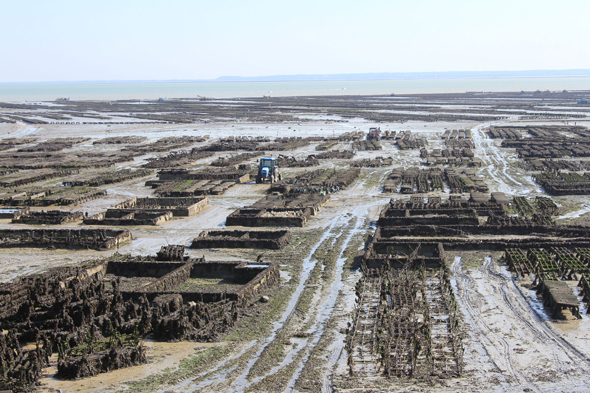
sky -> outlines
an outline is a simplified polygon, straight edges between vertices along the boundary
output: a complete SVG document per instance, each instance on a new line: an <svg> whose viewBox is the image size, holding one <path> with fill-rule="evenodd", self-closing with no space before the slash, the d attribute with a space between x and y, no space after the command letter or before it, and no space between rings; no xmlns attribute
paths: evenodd
<svg viewBox="0 0 590 393"><path fill-rule="evenodd" d="M240 1L228 0L141 0L87 0L83 1L37 0L22 1L0 0L0 82L139 80L183 80L212 79L222 76L255 76L388 72L491 71L572 69L590 68L589 18L590 0L476 0L355 0Z"/></svg>

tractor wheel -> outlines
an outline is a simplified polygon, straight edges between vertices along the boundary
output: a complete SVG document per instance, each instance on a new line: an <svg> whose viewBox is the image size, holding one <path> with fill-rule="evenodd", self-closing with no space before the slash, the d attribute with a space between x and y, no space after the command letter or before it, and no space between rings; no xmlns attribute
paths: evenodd
<svg viewBox="0 0 590 393"><path fill-rule="evenodd" d="M257 175L256 178L256 184L258 184L262 183L261 179L259 175Z"/></svg>

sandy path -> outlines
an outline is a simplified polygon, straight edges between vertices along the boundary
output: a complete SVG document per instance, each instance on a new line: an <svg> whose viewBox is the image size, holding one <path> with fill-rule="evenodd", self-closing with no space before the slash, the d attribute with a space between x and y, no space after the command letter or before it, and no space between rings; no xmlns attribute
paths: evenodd
<svg viewBox="0 0 590 393"><path fill-rule="evenodd" d="M522 287L520 282L515 282L505 268L500 268L491 258L486 257L479 268L469 274L465 274L461 258L457 257L452 266L455 279L456 294L468 327L469 340L466 340L466 359L470 360L466 369L466 374L473 373L473 378L481 379L498 384L510 391L552 391L552 383L560 383L573 389L588 381L583 382L569 376L575 375L580 379L585 379L590 367L585 355L555 332L542 307L531 307L538 302L535 293ZM494 365L492 370L486 364ZM472 354L479 353L479 357Z"/></svg>
<svg viewBox="0 0 590 393"><path fill-rule="evenodd" d="M506 149L500 148L494 144L494 140L486 137L484 125L479 125L471 130L473 139L475 146L475 156L481 158L484 164L481 172L486 173L492 178L495 184L490 186L490 190L502 192L512 195L519 195L526 194L537 188L531 183L526 184L516 179L516 173L506 158L512 149Z"/></svg>

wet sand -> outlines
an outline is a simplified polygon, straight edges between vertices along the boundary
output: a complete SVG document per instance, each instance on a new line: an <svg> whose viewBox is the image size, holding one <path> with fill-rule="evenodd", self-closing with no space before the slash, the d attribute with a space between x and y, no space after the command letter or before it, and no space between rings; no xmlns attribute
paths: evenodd
<svg viewBox="0 0 590 393"><path fill-rule="evenodd" d="M360 177L351 187L332 196L330 201L306 227L292 229L295 241L283 251L264 252L266 258L280 262L282 282L280 287L270 292L271 304L253 306L251 314L243 317L232 332L219 343L147 343L152 363L77 381L61 381L51 378L55 368L46 369L42 390L59 389L64 392L124 391L208 392L231 391L442 391L511 391L582 392L587 390L590 352L590 320L584 312L580 321L551 321L535 295L523 281L513 279L498 255L476 253L446 258L452 270L453 285L463 318L465 373L459 378L422 383L380 377L357 379L348 377L344 339L354 306L354 287L360 275L357 264L365 240L374 230L374 222L389 199L408 199L400 194L383 194L380 189L385 177L394 167L420 166L419 150L399 151L391 141L382 141L383 151L359 151L354 159L392 156L392 167L362 168ZM266 123L232 120L204 124L90 125L33 125L0 123L0 137L38 137L41 141L48 138L90 136L93 140L105 137L143 135L151 141L168 136L211 136L211 141L228 136L306 137L313 136L331 136L358 130L366 131L376 123L366 119L301 113L299 121ZM380 129L407 130L426 139L428 150L445 148L440 136L446 129L470 129L473 134L475 156L482 159L483 165L478 171L492 190L530 197L544 194L527 173L515 165L517 159L514 149L499 148L499 141L489 139L483 129L489 125L526 124L563 124L563 119L519 120L520 115L509 114L507 119L488 121L411 121L379 123ZM210 207L196 216L173 220L157 227L129 227L135 239L117 251L134 255L155 254L163 244L187 244L203 230L224 228L225 218L235 209L252 204L263 196L266 186L251 183L233 186L224 195L210 196ZM48 268L111 255L115 252L26 249L3 249L0 258L0 280L5 282L21 275L44 271ZM63 209L97 213L135 196L150 196L153 190L143 185L153 176L105 186L107 197ZM590 196L566 197L553 198L561 208L559 220L584 219ZM255 259L260 252L245 250L187 250L190 256L205 256L208 260ZM193 357L200 350L214 360L191 372L179 368L180 360ZM301 159L313 154L318 142L289 152L271 152L275 155L287 153ZM441 102L437 97L429 103L450 110L473 112L472 106ZM149 154L115 167L139 168ZM147 377L166 375L162 383L138 384ZM346 167L345 161L321 162L320 168ZM198 161L193 168L202 166L227 153L217 153L212 157ZM0 228L30 228L0 219ZM92 141L76 148L88 151L104 148L91 145ZM286 176L303 170L298 168L284 168ZM590 126L590 120L576 119L577 124ZM77 222L60 227L81 228ZM351 148L345 142L337 148Z"/></svg>

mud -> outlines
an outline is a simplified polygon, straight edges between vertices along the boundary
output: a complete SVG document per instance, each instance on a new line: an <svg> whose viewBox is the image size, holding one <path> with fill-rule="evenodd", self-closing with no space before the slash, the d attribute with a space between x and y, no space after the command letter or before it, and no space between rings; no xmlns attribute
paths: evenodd
<svg viewBox="0 0 590 393"><path fill-rule="evenodd" d="M264 152L294 157L298 162L313 154L319 165L307 170L285 167L283 184L257 185L247 180L217 195L207 191L211 207L201 214L155 226L137 226L132 230L136 239L120 248L139 259L116 257L122 262L160 263L161 272L145 264L110 272L103 282L109 294L118 278L124 302L135 303L135 292L145 294L150 311L161 313L150 334L163 338L222 340L216 347L180 353L163 362L147 353L153 364L113 372L112 376L101 373L77 385L54 379L47 385L55 389L89 391L362 391L585 391L588 384L587 315L584 263L575 251L590 249L587 227L553 224L575 216L575 223L586 223L586 196L547 197L545 191L534 183L515 147L501 147L502 141L489 138L490 127L556 128L555 132L535 135L520 129L522 138L506 141L551 147L567 141L585 147L584 134L567 129L566 122L588 125L586 107L574 105L580 92L477 93L443 95L352 97L274 97L226 100L199 99L150 101L79 102L0 104L0 117L15 122L0 124L2 136L16 137L0 151L0 172L5 176L29 169L75 169L81 172L0 191L7 203L34 207L67 189L78 194L101 191L108 194L63 211L83 210L95 214L131 198L152 194L143 184L147 180L165 195L197 191L200 181L236 183L234 179L223 179L219 169L239 172L238 164L206 168L219 157ZM297 210L295 196L315 197L325 192L331 199L310 214L305 227L290 227L292 241L278 250L239 248L184 249L200 232L223 231L230 212L257 204ZM183 311L187 292L210 293L211 300L237 291L241 284L233 281L230 264L247 259L253 269L263 261L278 261L277 284L254 294L239 310L236 322L231 316L231 298L209 309L209 325L201 317L202 331L187 323ZM5 279L106 255L106 251L6 250L1 262ZM361 260L368 249L367 260L380 268L381 285L366 279L371 290L366 310L375 313L375 324L356 325L364 334L363 341L354 341L352 359L347 349L347 329L357 312L355 283L367 274ZM525 259L530 248L546 250L560 269L521 276L506 270L502 256L506 249L524 250ZM153 161L170 180L134 179L98 186L62 187L64 179L93 179L124 169L137 169ZM375 165L379 157L389 157L402 172L421 166L439 149L444 160L429 163L442 179L442 187L433 188L439 177L416 181L407 194L400 193L401 175L387 179L390 169ZM533 287L547 281L564 282L581 301L578 320L569 308L553 313ZM566 172L586 172L586 157L570 157L564 148L562 159L534 158L538 173L550 168ZM90 134L94 140L53 152L16 152L59 136L87 138ZM215 268L219 275L185 279L197 254L213 261L232 261ZM362 141L367 130L375 125L387 130L379 142L383 151L354 150L353 143ZM379 211L396 204L391 217L396 226L379 226ZM131 348L134 327L123 322L122 348ZM406 136L424 146L402 150L395 145ZM109 340L88 340L95 353L104 353ZM177 169L206 176L201 179L172 178ZM55 374L59 357L55 351L43 374ZM481 161L481 166L463 163L466 148ZM287 216L298 213L268 210L262 216ZM400 294L404 302L389 304L387 294ZM12 211L0 225L13 228ZM139 135L148 138L138 144L124 138ZM339 175L348 172L351 176L341 184L334 183ZM158 257L148 260L140 256L160 250ZM87 355L85 345L69 358ZM421 347L406 346L401 338L412 340ZM112 143L92 144L104 138L112 138ZM38 139L19 145L14 142L34 137ZM211 145L213 156L200 155ZM40 124L26 123L38 116ZM388 187L394 195L380 194ZM373 237L362 246L369 231ZM359 163L350 163L352 152ZM420 157L423 148L429 157Z"/></svg>

